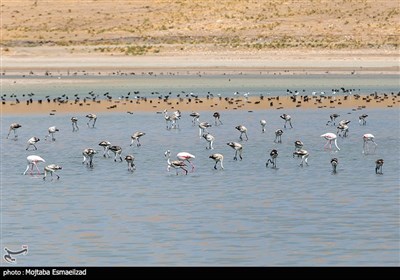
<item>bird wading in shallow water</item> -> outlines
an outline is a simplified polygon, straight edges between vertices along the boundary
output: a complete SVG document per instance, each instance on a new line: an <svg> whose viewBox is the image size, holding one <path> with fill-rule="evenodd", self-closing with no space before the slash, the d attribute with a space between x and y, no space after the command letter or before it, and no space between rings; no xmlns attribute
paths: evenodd
<svg viewBox="0 0 400 280"><path fill-rule="evenodd" d="M20 124L16 123L12 123L9 128L9 130L8 134L6 138L8 139L11 132L12 130L14 133L14 137L15 139L19 136L16 134L16 130L21 127L23 127Z"/></svg>
<svg viewBox="0 0 400 280"><path fill-rule="evenodd" d="M368 133L363 135L363 153L366 154L370 154L371 152L370 144L368 143L372 143L374 145L374 149L372 153L374 153L377 147L377 145L374 140L374 135Z"/></svg>
<svg viewBox="0 0 400 280"><path fill-rule="evenodd" d="M90 127L90 123L93 122L92 127L93 129L95 126L95 124L97 120L97 116L94 114L89 114L85 116L88 118L88 122L87 123L88 127Z"/></svg>
<svg viewBox="0 0 400 280"><path fill-rule="evenodd" d="M383 173L383 167L384 161L383 159L379 159L374 163L376 163L375 172L377 174L378 174L382 175Z"/></svg>
<svg viewBox="0 0 400 280"><path fill-rule="evenodd" d="M242 135L243 137L243 133L246 137L246 141L248 140L247 129L244 125L239 125L235 127L240 133L240 137L239 135L240 140L243 140Z"/></svg>
<svg viewBox="0 0 400 280"><path fill-rule="evenodd" d="M125 161L127 162L128 166L128 171L132 171L133 172L136 168L135 164L134 163L134 159L135 159L133 155L129 155L125 156Z"/></svg>
<svg viewBox="0 0 400 280"><path fill-rule="evenodd" d="M93 158L96 153L98 152L91 148L87 148L82 152L83 158L82 164L86 163L89 167L93 167Z"/></svg>
<svg viewBox="0 0 400 280"><path fill-rule="evenodd" d="M35 151L36 149L37 151L37 148L35 144L40 141L40 139L36 137L32 137L28 140L27 145L28 143L26 150L28 150L30 146L33 146Z"/></svg>
<svg viewBox="0 0 400 280"><path fill-rule="evenodd" d="M224 170L223 163L223 158L224 158L222 154L216 153L209 156L209 158L213 159L215 162L214 169L217 170L217 163L219 162L222 170L223 168Z"/></svg>
<svg viewBox="0 0 400 280"><path fill-rule="evenodd" d="M309 155L308 151L307 151L303 149L299 149L301 150L297 150L293 153L293 157L298 156L296 157L301 157L301 161L300 166L303 167L303 163L305 162L308 167L308 159Z"/></svg>
<svg viewBox="0 0 400 280"><path fill-rule="evenodd" d="M62 168L61 166L54 164L49 164L51 165L47 165L44 169L44 175L43 180L45 180L47 176L47 175L49 172L52 178L53 174L54 173L57 177L57 181L60 177L57 173L56 175L56 171L61 170Z"/></svg>
<svg viewBox="0 0 400 280"><path fill-rule="evenodd" d="M193 163L192 164L191 160L196 158L195 157L194 155L187 152L180 152L176 155L178 159L184 162L186 161L190 164L192 168L192 172L194 171L195 167Z"/></svg>
<svg viewBox="0 0 400 280"><path fill-rule="evenodd" d="M167 170L169 173L170 169L170 168L174 168L176 171L176 175L178 175L178 170L181 169L184 171L186 176L188 172L186 168L185 170L186 164L181 160L177 160L171 161L170 158L170 154L171 154L170 150L167 150L164 155L167 157L167 164L168 162Z"/></svg>
<svg viewBox="0 0 400 280"><path fill-rule="evenodd" d="M285 119L284 128L286 128L286 124L289 122L291 128L293 128L292 124L291 123L291 116L287 114L283 114L280 116L284 121Z"/></svg>
<svg viewBox="0 0 400 280"><path fill-rule="evenodd" d="M237 156L239 155L239 156L242 161L242 154L243 146L240 144L236 142L229 142L226 144L235 150L235 155L233 159L236 160L237 160Z"/></svg>
<svg viewBox="0 0 400 280"><path fill-rule="evenodd" d="M332 167L332 172L335 174L337 171L338 159L336 158L332 158L330 162Z"/></svg>
<svg viewBox="0 0 400 280"><path fill-rule="evenodd" d="M45 160L39 156L35 155L31 155L27 157L27 164L28 162L26 169L23 174L24 175L26 174L29 169L30 169L30 173L32 176L33 172L33 167L35 166L37 170L38 174L37 172L38 176L40 173L40 171L37 165L40 162L45 162Z"/></svg>
<svg viewBox="0 0 400 280"><path fill-rule="evenodd" d="M326 133L320 136L321 137L326 138L327 142L324 146L324 149L328 149L328 144L329 146L329 150L332 150L332 142L334 142L335 146L338 149L336 150L340 150L340 149L337 145L337 138L336 134L332 133Z"/></svg>
<svg viewBox="0 0 400 280"><path fill-rule="evenodd" d="M270 159L268 159L266 163L266 167L268 167L270 162L272 164L272 168L276 169L277 166L276 161L276 160L278 156L278 151L276 149L272 149L274 150L271 150L270 155Z"/></svg>

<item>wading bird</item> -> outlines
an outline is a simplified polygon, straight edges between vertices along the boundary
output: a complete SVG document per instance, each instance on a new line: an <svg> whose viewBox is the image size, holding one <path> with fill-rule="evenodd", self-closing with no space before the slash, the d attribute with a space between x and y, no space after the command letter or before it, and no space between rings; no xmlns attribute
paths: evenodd
<svg viewBox="0 0 400 280"><path fill-rule="evenodd" d="M28 140L27 145L28 143L26 150L28 150L30 146L33 146L35 151L36 149L37 151L37 148L35 144L36 143L40 141L40 139L36 137L32 137Z"/></svg>
<svg viewBox="0 0 400 280"><path fill-rule="evenodd" d="M59 131L59 129L54 126L50 127L48 129L49 134L46 137L45 135L45 140L47 140L47 138L51 136L52 141L55 141L56 140L54 136L55 133Z"/></svg>
<svg viewBox="0 0 400 280"><path fill-rule="evenodd" d="M122 148L120 146L116 146L114 145L109 147L109 150L113 152L115 156L114 155L114 159L115 163L117 160L118 155L121 162L123 161L121 154L122 152Z"/></svg>
<svg viewBox="0 0 400 280"><path fill-rule="evenodd" d="M23 127L20 124L16 123L12 123L9 128L9 130L8 134L6 138L8 139L9 136L12 130L14 133L14 138L16 138L19 136L16 134L16 130L21 127Z"/></svg>
<svg viewBox="0 0 400 280"><path fill-rule="evenodd" d="M291 123L291 116L287 114L283 114L280 116L284 121L285 119L284 128L286 128L286 123L289 122L291 128L293 128L292 124Z"/></svg>
<svg viewBox="0 0 400 280"><path fill-rule="evenodd" d="M112 144L108 141L101 141L98 145L102 147L103 147L103 157L108 157L106 156L110 157L109 153L109 149L111 145Z"/></svg>
<svg viewBox="0 0 400 280"><path fill-rule="evenodd" d="M72 125L72 132L78 131L79 130L78 123L77 125L78 119L76 117L72 117L71 119Z"/></svg>
<svg viewBox="0 0 400 280"><path fill-rule="evenodd" d="M236 160L237 160L237 155L239 154L240 159L242 160L242 154L243 146L240 144L236 142L229 142L226 144L235 150L235 155L233 159Z"/></svg>
<svg viewBox="0 0 400 280"><path fill-rule="evenodd" d="M199 130L199 138L200 136L201 138L204 133L208 133L207 127L208 128L212 126L212 125L207 122L201 122L198 124Z"/></svg>
<svg viewBox="0 0 400 280"><path fill-rule="evenodd" d="M135 159L133 155L129 155L125 156L125 161L127 162L128 166L128 171L134 171L136 168L134 163L134 159Z"/></svg>
<svg viewBox="0 0 400 280"><path fill-rule="evenodd" d="M276 149L272 149L274 150L271 150L270 154L270 158L266 163L266 167L268 167L270 162L272 164L272 168L276 168L277 164L276 166L276 160L278 156L278 151Z"/></svg>
<svg viewBox="0 0 400 280"><path fill-rule="evenodd" d="M341 115L337 114L331 114L330 117L330 121L327 122L326 125L331 124L335 125L333 126L337 125L335 123L336 118L337 118Z"/></svg>
<svg viewBox="0 0 400 280"><path fill-rule="evenodd" d="M384 160L382 159L378 159L377 161L376 159L376 163L375 161L376 165L375 170L376 174L383 174L383 168Z"/></svg>
<svg viewBox="0 0 400 280"><path fill-rule="evenodd" d="M274 142L277 143L282 143L281 137L283 133L283 130L279 129L275 131L275 138Z"/></svg>
<svg viewBox="0 0 400 280"><path fill-rule="evenodd" d="M359 116L359 124L362 125L366 125L366 118L369 116L366 114L362 114L364 115Z"/></svg>
<svg viewBox="0 0 400 280"><path fill-rule="evenodd" d="M57 170L61 170L62 168L61 166L54 164L49 164L51 165L47 165L44 169L44 175L43 180L45 180L47 176L47 175L49 172L52 178L53 174L53 173L57 176L57 180L61 177L57 174L56 173Z"/></svg>
<svg viewBox="0 0 400 280"><path fill-rule="evenodd" d="M213 143L215 139L215 137L209 133L205 133L204 135L203 133L203 138L210 144L205 148L208 149L214 149L213 147Z"/></svg>
<svg viewBox="0 0 400 280"><path fill-rule="evenodd" d="M221 125L223 124L221 120L220 119L220 114L219 112L215 112L214 111L213 116L215 120L215 124L217 127L218 123Z"/></svg>
<svg viewBox="0 0 400 280"><path fill-rule="evenodd" d="M265 133L266 130L265 127L267 123L266 120L262 119L261 121L260 119L260 124L262 128L262 133Z"/></svg>
<svg viewBox="0 0 400 280"><path fill-rule="evenodd" d="M332 170L333 168L332 172L335 174L337 172L336 169L337 171L338 159L336 158L332 158L330 162L332 166Z"/></svg>
<svg viewBox="0 0 400 280"><path fill-rule="evenodd" d="M170 154L171 154L170 150L167 150L164 155L167 157L167 164L168 162L167 171L169 172L171 167L175 169L176 171L176 175L178 175L178 169L182 169L185 173L186 176L188 172L187 169L183 168L187 165L182 160L178 160L170 161Z"/></svg>
<svg viewBox="0 0 400 280"><path fill-rule="evenodd" d="M195 156L187 152L180 152L176 155L178 159L182 161L186 161L191 165L192 169L193 172L195 168L195 167L193 163L192 164L191 159L195 159Z"/></svg>
<svg viewBox="0 0 400 280"><path fill-rule="evenodd" d="M328 149L328 144L329 146L329 150L332 150L332 141L333 141L338 151L339 150L341 149L337 146L337 138L336 134L332 133L326 133L320 136L321 137L322 137L329 141L324 145L324 149Z"/></svg>
<svg viewBox="0 0 400 280"><path fill-rule="evenodd" d="M240 140L243 140L242 135L244 134L246 137L246 141L248 140L247 129L244 125L239 125L235 127L240 133L240 137L239 135Z"/></svg>
<svg viewBox="0 0 400 280"><path fill-rule="evenodd" d="M374 140L374 135L368 133L363 135L363 153L365 154L369 154L370 152L370 145L367 143L371 143L370 142L374 144L374 148L373 152L375 152L377 145Z"/></svg>
<svg viewBox="0 0 400 280"><path fill-rule="evenodd" d="M93 156L98 152L91 148L87 148L82 152L83 158L82 164L86 163L88 165L91 167L93 167Z"/></svg>
<svg viewBox="0 0 400 280"><path fill-rule="evenodd" d="M27 157L27 164L28 162L26 169L23 174L24 176L28 170L29 168L31 176L33 173L33 167L35 166L38 172L39 175L40 173L40 171L38 167L37 168L37 163L41 162L45 162L45 160L39 156L35 155L31 155Z"/></svg>
<svg viewBox="0 0 400 280"><path fill-rule="evenodd" d="M218 170L217 169L217 163L219 162L221 166L221 169L224 169L223 164L223 158L224 158L222 154L216 153L209 156L209 158L213 159L215 162L214 169Z"/></svg>
<svg viewBox="0 0 400 280"><path fill-rule="evenodd" d="M305 149L301 149L299 150L298 150L293 153L293 157L298 156L296 157L301 157L301 161L300 166L303 167L303 162L305 162L308 167L308 159L309 155L308 151L304 150Z"/></svg>
<svg viewBox="0 0 400 280"><path fill-rule="evenodd" d="M87 123L88 127L90 127L90 123L93 122L92 127L93 129L97 120L97 116L95 114L91 114L91 113L85 116L88 118L88 122Z"/></svg>
<svg viewBox="0 0 400 280"><path fill-rule="evenodd" d="M131 142L130 146L132 146L135 140L137 141L137 147L141 146L140 140L139 139L143 136L147 134L143 132L138 131L140 132L135 132L131 137Z"/></svg>

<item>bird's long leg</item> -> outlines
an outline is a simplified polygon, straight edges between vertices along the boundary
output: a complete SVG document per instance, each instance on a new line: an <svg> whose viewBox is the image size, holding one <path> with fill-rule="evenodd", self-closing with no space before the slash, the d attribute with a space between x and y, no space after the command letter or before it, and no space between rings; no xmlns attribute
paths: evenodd
<svg viewBox="0 0 400 280"><path fill-rule="evenodd" d="M340 149L337 144L337 139L334 140L335 147L336 145L337 150L341 150Z"/></svg>
<svg viewBox="0 0 400 280"><path fill-rule="evenodd" d="M245 131L246 140L248 140L248 136L246 132Z"/></svg>
<svg viewBox="0 0 400 280"><path fill-rule="evenodd" d="M224 169L223 164L223 159L222 159L218 162L220 162L221 168L222 169Z"/></svg>
<svg viewBox="0 0 400 280"><path fill-rule="evenodd" d="M187 159L187 162L191 165L192 169L192 172L195 168L195 167L193 163Z"/></svg>
<svg viewBox="0 0 400 280"><path fill-rule="evenodd" d="M234 160L237 160L237 156L238 150L235 150L235 153Z"/></svg>
<svg viewBox="0 0 400 280"><path fill-rule="evenodd" d="M240 149L239 152L239 156L242 161L242 149Z"/></svg>
<svg viewBox="0 0 400 280"><path fill-rule="evenodd" d="M184 169L185 175L187 175L188 171L189 170L187 170L183 167L182 166L180 167L183 171Z"/></svg>
<svg viewBox="0 0 400 280"><path fill-rule="evenodd" d="M137 138L137 147L141 146L141 144L139 140L139 138Z"/></svg>
<svg viewBox="0 0 400 280"><path fill-rule="evenodd" d="M36 163L37 162L33 162L33 164L36 168L38 172L38 176L40 173L40 171ZM33 167L32 165L32 169L33 171Z"/></svg>
<svg viewBox="0 0 400 280"><path fill-rule="evenodd" d="M292 127L291 121L289 121L290 127L293 128L293 125Z"/></svg>
<svg viewBox="0 0 400 280"><path fill-rule="evenodd" d="M86 157L84 155L83 158L82 164L84 164L86 160Z"/></svg>
<svg viewBox="0 0 400 280"><path fill-rule="evenodd" d="M29 162L26 169L23 173L24 176L28 170L30 166L30 164Z"/></svg>
<svg viewBox="0 0 400 280"><path fill-rule="evenodd" d="M217 165L218 161L216 161L214 167L215 170L217 170Z"/></svg>
<svg viewBox="0 0 400 280"><path fill-rule="evenodd" d="M97 120L97 118L95 118L93 122L93 127L92 125L93 129Z"/></svg>

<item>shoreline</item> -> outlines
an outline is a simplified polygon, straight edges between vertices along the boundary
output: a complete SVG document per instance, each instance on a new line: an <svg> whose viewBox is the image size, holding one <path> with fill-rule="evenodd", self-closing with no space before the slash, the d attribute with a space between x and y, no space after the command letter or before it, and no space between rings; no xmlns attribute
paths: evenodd
<svg viewBox="0 0 400 280"><path fill-rule="evenodd" d="M252 97L200 98L176 98L168 99L150 98L114 100L80 101L61 102L55 101L46 102L32 101L23 101L18 103L14 101L3 101L1 107L1 115L23 115L48 114L53 115L57 113L71 113L69 114L81 113L85 114L90 113L119 112L129 113L140 112L161 112L165 110L172 111L179 110L183 112L207 111L245 110L252 111L259 110L302 109L334 109L347 108L355 110L359 109L390 108L400 109L400 94L371 94L367 95L329 96L299 96Z"/></svg>

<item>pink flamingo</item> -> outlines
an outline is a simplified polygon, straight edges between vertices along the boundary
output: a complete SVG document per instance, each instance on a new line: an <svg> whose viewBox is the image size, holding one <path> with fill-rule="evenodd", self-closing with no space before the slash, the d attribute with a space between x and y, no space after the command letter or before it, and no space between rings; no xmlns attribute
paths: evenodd
<svg viewBox="0 0 400 280"><path fill-rule="evenodd" d="M33 173L33 167L35 166L38 172L38 176L40 173L40 171L38 167L37 168L37 163L40 162L45 162L45 160L39 156L35 155L31 155L27 157L27 162L28 164L26 169L23 174L24 176L28 170L29 168L31 176Z"/></svg>
<svg viewBox="0 0 400 280"><path fill-rule="evenodd" d="M337 146L337 138L336 134L332 133L326 133L320 136L321 137L322 137L326 139L327 140L328 140L326 144L324 146L324 150L325 148L326 150L329 143L329 148L331 151L332 147L332 142L333 140L336 147L338 151L339 150L341 149Z"/></svg>

